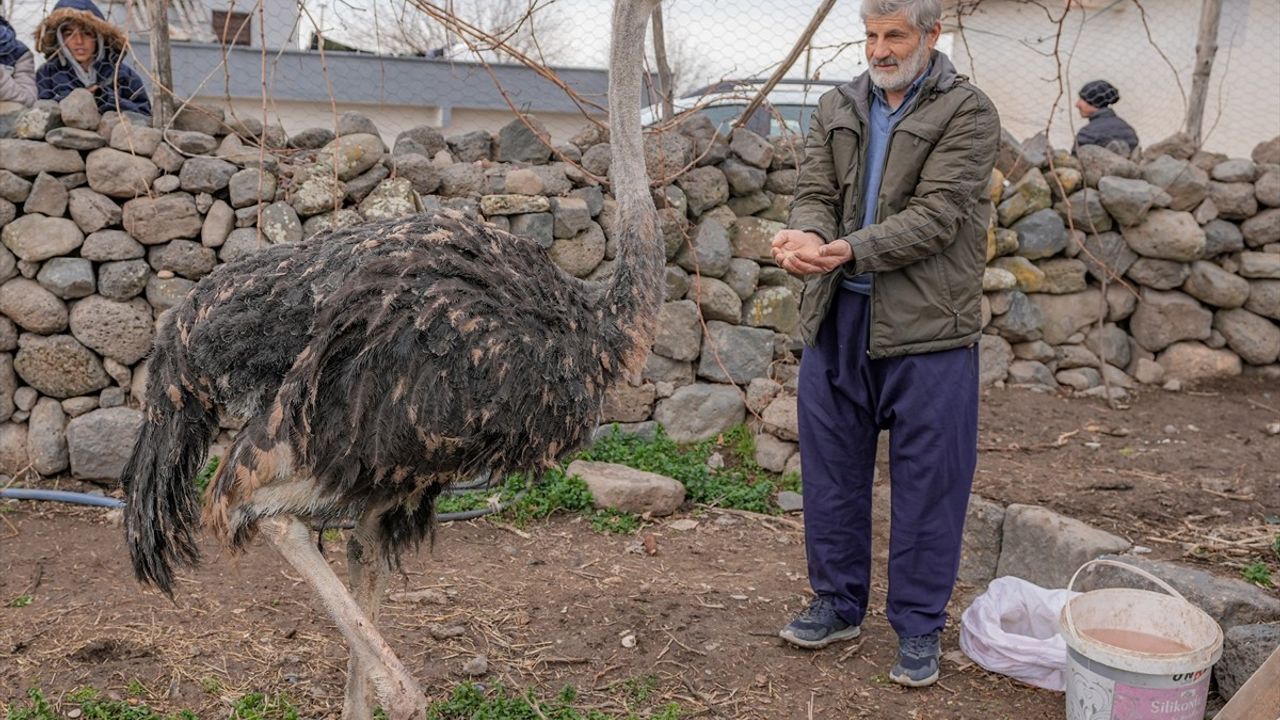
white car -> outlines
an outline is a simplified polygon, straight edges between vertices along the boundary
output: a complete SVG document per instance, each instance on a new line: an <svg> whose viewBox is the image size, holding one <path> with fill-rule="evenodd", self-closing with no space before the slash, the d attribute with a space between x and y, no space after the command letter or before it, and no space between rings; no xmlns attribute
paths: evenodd
<svg viewBox="0 0 1280 720"><path fill-rule="evenodd" d="M783 80L776 85L746 123L745 127L762 136L807 132L810 117L821 95L842 83L837 81L801 80ZM709 118L726 137L731 132L733 125L767 80L761 79L727 80L697 90L673 101L676 119L690 112L699 112ZM660 124L661 106L656 104L643 109L641 119L645 126Z"/></svg>

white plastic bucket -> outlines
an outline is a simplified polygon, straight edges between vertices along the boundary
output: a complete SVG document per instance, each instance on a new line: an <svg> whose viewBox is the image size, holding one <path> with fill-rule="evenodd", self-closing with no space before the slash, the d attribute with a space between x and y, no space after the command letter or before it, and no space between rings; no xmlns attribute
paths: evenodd
<svg viewBox="0 0 1280 720"><path fill-rule="evenodd" d="M1066 690L1066 720L1203 720L1212 667L1222 654L1223 634L1217 622L1158 577L1129 564L1101 559L1085 563L1073 576L1067 589L1072 589L1081 571L1093 565L1112 565L1143 576L1169 594L1126 588L1107 588L1084 593L1068 601L1061 614L1061 629L1069 651Z"/></svg>

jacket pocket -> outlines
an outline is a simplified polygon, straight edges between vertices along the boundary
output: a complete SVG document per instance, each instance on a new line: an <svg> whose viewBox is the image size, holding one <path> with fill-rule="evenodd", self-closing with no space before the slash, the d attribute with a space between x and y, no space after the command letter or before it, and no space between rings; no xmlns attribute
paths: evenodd
<svg viewBox="0 0 1280 720"><path fill-rule="evenodd" d="M926 122L917 118L907 117L898 124L897 129L910 135L915 143L926 143L930 146L934 145L941 137L945 129L944 127L933 123Z"/></svg>
<svg viewBox="0 0 1280 720"><path fill-rule="evenodd" d="M857 157L860 140L859 132L852 124L845 122L838 122L827 129L826 141L831 150L833 167L842 187L851 184L857 163Z"/></svg>

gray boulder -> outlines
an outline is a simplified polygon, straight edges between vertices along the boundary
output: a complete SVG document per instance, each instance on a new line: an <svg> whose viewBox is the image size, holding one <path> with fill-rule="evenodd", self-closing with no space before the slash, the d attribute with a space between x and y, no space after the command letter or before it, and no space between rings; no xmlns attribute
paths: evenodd
<svg viewBox="0 0 1280 720"><path fill-rule="evenodd" d="M1149 183L1164 190L1172 198L1168 209L1178 211L1189 211L1195 208L1204 200L1208 193L1209 179L1207 173L1186 160L1177 159L1166 155L1158 157L1143 168L1142 177Z"/></svg>
<svg viewBox="0 0 1280 720"><path fill-rule="evenodd" d="M256 168L246 168L237 171L228 178L227 185L231 207L238 208L250 206L263 201L269 202L275 199L277 184L275 174Z"/></svg>
<svg viewBox="0 0 1280 720"><path fill-rule="evenodd" d="M734 290L724 282L714 278L693 276L687 296L696 302L703 317L707 320L716 320L736 324L741 321L742 301Z"/></svg>
<svg viewBox="0 0 1280 720"><path fill-rule="evenodd" d="M150 309L143 301L119 302L97 296L93 296L76 303L70 314L70 327L75 338L88 347L107 357L126 365L131 365L139 361L150 350L154 331L154 323Z"/></svg>
<svg viewBox="0 0 1280 720"><path fill-rule="evenodd" d="M1280 254L1275 253L1255 252L1245 251L1238 256L1239 262L1239 275L1246 278L1255 279L1280 279Z"/></svg>
<svg viewBox="0 0 1280 720"><path fill-rule="evenodd" d="M1133 251L1121 235L1115 232L1108 232L1095 235L1087 235L1083 244L1085 251L1080 254L1079 259L1084 262L1089 273L1097 280L1101 280L1105 277L1113 279L1123 276L1138 258L1138 254Z"/></svg>
<svg viewBox="0 0 1280 720"><path fill-rule="evenodd" d="M1253 365L1265 365L1275 362L1280 355L1280 326L1267 319L1243 309L1230 309L1217 312L1212 327L1222 334L1231 350L1240 356L1242 360Z"/></svg>
<svg viewBox="0 0 1280 720"><path fill-rule="evenodd" d="M1206 241L1202 256L1207 259L1229 252L1237 252L1244 249L1244 238L1240 227L1234 223L1224 220L1216 219L1211 221L1204 226Z"/></svg>
<svg viewBox="0 0 1280 720"><path fill-rule="evenodd" d="M136 240L145 245L160 244L174 239L198 237L203 225L203 220L191 195L183 193L175 193L153 198L141 197L125 202L122 220L125 230Z"/></svg>
<svg viewBox="0 0 1280 720"><path fill-rule="evenodd" d="M69 462L65 430L66 416L60 401L50 398L41 398L33 408L28 422L27 453L33 469L43 476L53 476L67 469Z"/></svg>
<svg viewBox="0 0 1280 720"><path fill-rule="evenodd" d="M1051 345L1063 344L1072 336L1098 322L1106 313L1107 305L1100 291L1096 288L1091 288L1083 292L1059 295L1040 293L1034 294L1031 298L1043 317L1042 338L1026 338L1029 339L1042 339Z"/></svg>
<svg viewBox="0 0 1280 720"><path fill-rule="evenodd" d="M1154 560L1127 555L1121 557L1105 556L1105 558L1136 566L1160 578L1176 589L1190 602L1206 612L1225 628L1280 619L1280 601L1264 590L1237 579L1223 577L1214 573L1175 562ZM1153 583L1131 572L1105 565L1096 565L1081 573L1078 590L1087 591L1109 587L1119 587L1164 592Z"/></svg>
<svg viewBox="0 0 1280 720"><path fill-rule="evenodd" d="M1012 229L1017 232L1019 246L1017 251L1018 255L1029 259L1048 258L1063 251L1067 243L1067 233L1062 219L1054 210L1044 209L1031 214L1015 223Z"/></svg>
<svg viewBox="0 0 1280 720"><path fill-rule="evenodd" d="M262 210L259 229L266 240L272 244L295 243L299 242L303 239L302 226L298 214L290 204L281 201L272 203ZM346 137L360 137L355 135Z"/></svg>
<svg viewBox="0 0 1280 720"><path fill-rule="evenodd" d="M1123 228L1122 232L1125 240L1136 253L1148 257L1186 262L1202 258L1206 243L1205 234L1189 212L1176 212L1168 210L1152 210L1142 223L1136 226Z"/></svg>
<svg viewBox="0 0 1280 720"><path fill-rule="evenodd" d="M125 301L135 297L145 290L152 271L145 260L136 259L120 261L106 262L99 267L97 289L100 295L111 300Z"/></svg>
<svg viewBox="0 0 1280 720"><path fill-rule="evenodd" d="M720 278L727 272L732 254L728 231L720 222L712 218L704 218L697 225L692 241L685 244L676 255L675 262L682 268L691 273L699 273L705 277Z"/></svg>
<svg viewBox="0 0 1280 720"><path fill-rule="evenodd" d="M689 361L696 359L700 352L702 335L697 306L692 300L681 300L665 303L660 310L653 350L665 357L676 360Z"/></svg>
<svg viewBox="0 0 1280 720"><path fill-rule="evenodd" d="M110 379L96 355L70 336L64 335L43 336L30 334L19 337L20 348L14 360L15 371L29 386L50 397L65 398L89 394L108 386Z"/></svg>
<svg viewBox="0 0 1280 720"><path fill-rule="evenodd" d="M216 193L227 187L231 177L236 174L239 169L234 165L221 159L208 157L193 157L184 162L179 174L180 186L182 190L193 193Z"/></svg>
<svg viewBox="0 0 1280 720"><path fill-rule="evenodd" d="M70 254L82 245L85 236L72 220L59 217L48 217L37 214L33 214L20 217L4 226L0 233L0 241L21 260L32 263L37 263L53 257Z"/></svg>
<svg viewBox="0 0 1280 720"><path fill-rule="evenodd" d="M67 439L71 472L73 477L90 480L115 480L119 478L144 421L143 415L139 410L123 407L114 407L95 410L70 420L67 426Z"/></svg>
<svg viewBox="0 0 1280 720"><path fill-rule="evenodd" d="M673 513L683 504L685 497L685 487L679 482L666 476L634 469L623 465L610 463L574 460L565 471L567 475L580 477L585 481L591 493L594 507L654 516L664 516Z"/></svg>
<svg viewBox="0 0 1280 720"><path fill-rule="evenodd" d="M1257 213L1258 208L1253 185L1249 183L1230 183L1210 182L1208 193L1218 210L1218 214L1222 219L1241 221L1249 218Z"/></svg>
<svg viewBox="0 0 1280 720"><path fill-rule="evenodd" d="M100 230L89 235L85 238L80 250L81 257L96 262L102 262L140 258L145 256L145 248L127 233L119 230Z"/></svg>
<svg viewBox="0 0 1280 720"><path fill-rule="evenodd" d="M545 164L551 158L552 148L541 138L550 138L549 134L542 122L533 115L526 114L521 118L517 118L501 128L498 137L497 161L502 162L514 162L534 164Z"/></svg>
<svg viewBox="0 0 1280 720"><path fill-rule="evenodd" d="M83 233L89 234L121 222L122 214L120 207L111 199L89 188L81 187L70 190L68 196L69 211L72 219Z"/></svg>
<svg viewBox="0 0 1280 720"><path fill-rule="evenodd" d="M606 239L602 228L592 221L588 228L574 237L554 240L550 250L551 259L564 270L575 277L586 277L605 259ZM536 213L536 216L545 218L552 227L546 230L553 233L554 221L552 213ZM517 232L516 224L513 220L512 227L513 232ZM531 217L531 215L516 215L517 218Z"/></svg>
<svg viewBox="0 0 1280 720"><path fill-rule="evenodd" d="M1057 382L1051 371L1042 363L1029 360L1015 360L1010 365L1007 379L1008 385L1019 386L1036 386L1050 388L1057 388Z"/></svg>
<svg viewBox="0 0 1280 720"><path fill-rule="evenodd" d="M644 135L644 157L647 174L651 182L659 182L670 183L693 158L693 144L689 138L676 132L660 132Z"/></svg>
<svg viewBox="0 0 1280 720"><path fill-rule="evenodd" d="M382 141L376 134L357 133L336 138L318 153L316 158L318 175L335 174L339 180L344 182L361 175L382 159L384 148Z"/></svg>
<svg viewBox="0 0 1280 720"><path fill-rule="evenodd" d="M46 335L62 331L67 327L67 309L65 303L52 293L36 282L25 278L14 278L0 286L0 312L22 328L31 332Z"/></svg>
<svg viewBox="0 0 1280 720"><path fill-rule="evenodd" d="M724 204L729 199L729 186L723 172L716 167L698 167L686 173L676 180L676 184L685 194L688 201L690 214L695 217L716 206Z"/></svg>
<svg viewBox="0 0 1280 720"><path fill-rule="evenodd" d="M1102 205L1111 216L1122 226L1140 225L1161 190L1143 180L1114 177L1104 177L1099 182L1098 188Z"/></svg>
<svg viewBox="0 0 1280 720"><path fill-rule="evenodd" d="M1123 552L1130 547L1128 541L1075 519L1058 514L1039 506L1012 504L1007 507L1004 519L1001 550L996 576L1014 575L1046 588L1066 588L1075 570L1088 561L1112 553Z"/></svg>
<svg viewBox="0 0 1280 720"><path fill-rule="evenodd" d="M1280 280L1251 280L1250 285L1250 293L1249 300L1245 303L1244 308L1250 311L1280 322Z"/></svg>
<svg viewBox="0 0 1280 720"><path fill-rule="evenodd" d="M773 358L773 332L768 329L734 325L714 320L707 323L707 330L697 374L701 378L714 382L746 384L753 378L764 376Z"/></svg>
<svg viewBox="0 0 1280 720"><path fill-rule="evenodd" d="M1069 222L1073 230L1094 234L1109 231L1115 224L1102 203L1100 194L1096 189L1085 187L1072 194L1066 201L1058 203L1055 207L1056 212Z"/></svg>
<svg viewBox="0 0 1280 720"><path fill-rule="evenodd" d="M1139 345L1151 352L1157 352L1181 340L1204 340L1209 337L1213 315L1193 298L1183 293L1174 291L1159 291L1144 288L1141 292L1141 299L1130 321L1130 331Z"/></svg>
<svg viewBox="0 0 1280 720"><path fill-rule="evenodd" d="M1170 290L1181 286L1190 274L1190 265L1183 262L1143 257L1135 261L1128 271L1127 276L1136 283L1159 290Z"/></svg>
<svg viewBox="0 0 1280 720"><path fill-rule="evenodd" d="M402 132L396 137L392 154L399 156L415 154L430 158L434 158L439 152L447 147L446 141L440 132L435 128L423 125L408 129ZM482 159L488 159L488 152L489 134L485 131L476 131L463 137L475 139L483 136L485 152L478 154L474 157L459 157L460 162L469 162Z"/></svg>
<svg viewBox="0 0 1280 720"><path fill-rule="evenodd" d="M980 384L985 387L1004 381L1008 373L1009 367L1013 360L1013 353L1008 342L998 335L982 334L980 341Z"/></svg>
<svg viewBox="0 0 1280 720"><path fill-rule="evenodd" d="M68 202L68 191L65 185L50 174L41 172L34 181L23 207L24 214L40 214L52 217L60 217L65 213Z"/></svg>
<svg viewBox="0 0 1280 720"><path fill-rule="evenodd" d="M486 130L476 130L467 133L448 137L446 141L449 149L459 163L468 163L491 159L492 147L492 136ZM427 156L432 157L434 153Z"/></svg>
<svg viewBox="0 0 1280 720"><path fill-rule="evenodd" d="M160 168L150 159L137 156L111 148L102 148L89 153L85 162L85 168L90 188L97 192L110 197L131 198L147 194L153 181L160 175Z"/></svg>
<svg viewBox="0 0 1280 720"><path fill-rule="evenodd" d="M1242 372L1241 358L1231 350L1211 348L1199 342L1183 341L1172 344L1157 356L1156 360L1164 369L1164 378L1175 379L1186 384L1196 383L1202 381L1216 380L1239 376Z"/></svg>
<svg viewBox="0 0 1280 720"><path fill-rule="evenodd" d="M677 442L684 443L698 442L715 436L742 422L745 414L745 405L739 390L734 386L718 384L695 383L678 388L671 396L658 402L655 408L654 417L664 428L669 436Z"/></svg>
<svg viewBox="0 0 1280 720"><path fill-rule="evenodd" d="M1242 223L1241 228L1243 236L1249 247L1254 248L1259 248L1269 244L1280 242L1280 207L1262 211Z"/></svg>
<svg viewBox="0 0 1280 720"><path fill-rule="evenodd" d="M61 299L74 299L88 296L94 292L95 286L92 264L87 259L70 257L51 258L43 264L36 277L39 284Z"/></svg>
<svg viewBox="0 0 1280 720"><path fill-rule="evenodd" d="M799 324L799 299L796 293L786 287L772 286L758 289L746 299L742 308L742 322L748 326L771 328L782 333L792 333Z"/></svg>
<svg viewBox="0 0 1280 720"><path fill-rule="evenodd" d="M79 151L68 149L61 149L40 141L21 139L0 139L0 169L8 170L20 176L33 177L42 172L57 174L77 173L85 171L85 162Z"/></svg>
<svg viewBox="0 0 1280 720"><path fill-rule="evenodd" d="M1217 684L1219 694L1225 699L1231 699L1244 684L1280 646L1280 623L1239 625L1226 629L1221 659L1214 665L1213 676Z"/></svg>
<svg viewBox="0 0 1280 720"><path fill-rule="evenodd" d="M1223 269L1216 264L1205 261L1192 262L1190 273L1182 287L1183 291L1203 302L1221 308L1239 308L1245 303L1249 295L1249 286L1248 281Z"/></svg>
<svg viewBox="0 0 1280 720"><path fill-rule="evenodd" d="M1022 292L1012 291L1009 295L1010 300L1008 310L991 321L991 325L998 330L1003 338L1013 343L1033 341L1041 338L1045 319L1042 310Z"/></svg>
<svg viewBox="0 0 1280 720"><path fill-rule="evenodd" d="M152 247L148 254L148 262L156 271L169 271L190 279L198 279L211 271L216 263L215 250L196 242L188 240L174 240L166 244Z"/></svg>

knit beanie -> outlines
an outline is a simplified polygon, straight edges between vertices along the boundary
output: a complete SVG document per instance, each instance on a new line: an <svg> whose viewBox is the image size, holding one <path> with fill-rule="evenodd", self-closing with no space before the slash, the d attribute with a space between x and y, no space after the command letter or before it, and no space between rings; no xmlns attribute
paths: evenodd
<svg viewBox="0 0 1280 720"><path fill-rule="evenodd" d="M1120 97L1119 90L1105 80L1095 80L1087 83L1080 90L1079 97L1093 107L1101 109L1109 106L1119 101Z"/></svg>

